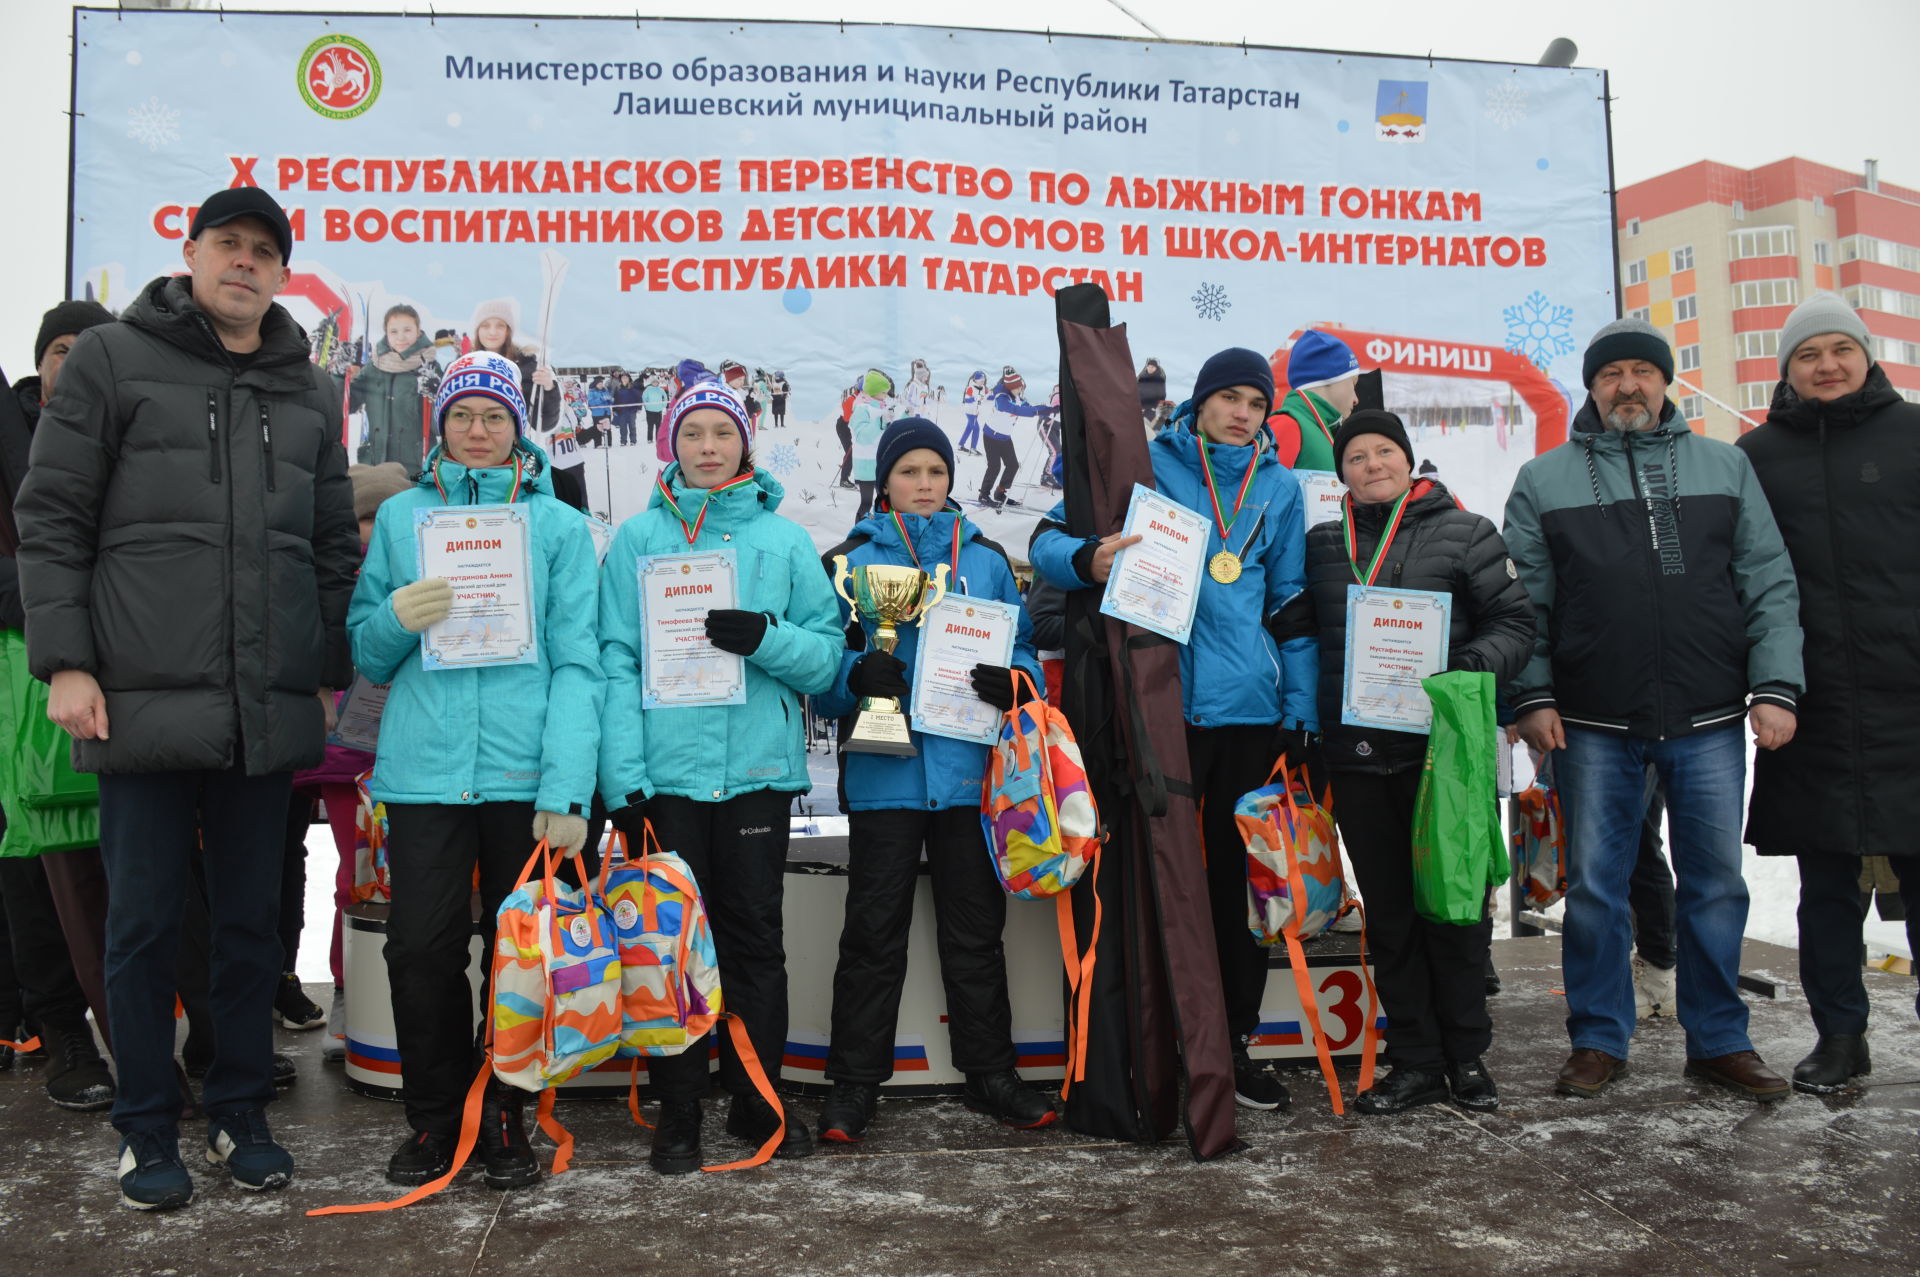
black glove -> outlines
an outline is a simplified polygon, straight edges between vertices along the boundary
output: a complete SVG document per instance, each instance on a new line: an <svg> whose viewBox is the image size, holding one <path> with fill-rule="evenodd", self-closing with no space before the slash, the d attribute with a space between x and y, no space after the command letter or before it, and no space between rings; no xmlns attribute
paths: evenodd
<svg viewBox="0 0 1920 1277"><path fill-rule="evenodd" d="M645 811L646 805L644 801L634 801L610 812L608 818L613 828L634 840L641 838L645 825Z"/></svg>
<svg viewBox="0 0 1920 1277"><path fill-rule="evenodd" d="M751 655L759 648L771 620L767 614L733 609L720 609L707 612L705 626L707 638L720 650L743 656Z"/></svg>
<svg viewBox="0 0 1920 1277"><path fill-rule="evenodd" d="M1314 735L1303 727L1283 728L1278 732L1278 746L1280 753L1284 755L1290 767L1309 767L1310 755L1317 756L1318 752Z"/></svg>
<svg viewBox="0 0 1920 1277"><path fill-rule="evenodd" d="M980 699L1003 713L1011 711L1015 700L1015 684L1012 669L983 663L975 666L971 672L972 687Z"/></svg>
<svg viewBox="0 0 1920 1277"><path fill-rule="evenodd" d="M876 650L860 658L851 668L848 675L848 689L854 695L864 697L905 697L910 695L910 687L905 678L906 665L892 654Z"/></svg>

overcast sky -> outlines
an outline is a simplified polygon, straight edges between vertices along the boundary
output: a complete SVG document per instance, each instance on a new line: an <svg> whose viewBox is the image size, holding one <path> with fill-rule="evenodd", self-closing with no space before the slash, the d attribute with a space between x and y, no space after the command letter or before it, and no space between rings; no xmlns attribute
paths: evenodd
<svg viewBox="0 0 1920 1277"><path fill-rule="evenodd" d="M1779 0L1703 3L1686 0L1617 0L1613 3L1408 0L1305 4L1274 0L1119 0L1123 7L1167 38L1534 62L1553 38L1564 35L1579 46L1577 65L1610 70L1617 181L1624 185L1706 158L1748 167L1795 154L1848 169L1875 156L1887 181L1920 186L1920 137L1905 109L1920 44L1920 4L1912 0L1858 0L1829 7ZM0 226L15 255L11 284L0 301L0 363L14 379L26 375L39 314L64 295L71 12L56 0L7 0L0 25L8 65L0 81L0 115L14 131L4 151L8 193L0 201ZM922 24L1145 36L1147 31L1111 0L921 0L912 7L889 1L723 0L713 3L595 3L590 0L446 0L441 12L631 14L638 8L654 16L896 21L908 14ZM233 0L230 9L380 11L426 6L317 0Z"/></svg>

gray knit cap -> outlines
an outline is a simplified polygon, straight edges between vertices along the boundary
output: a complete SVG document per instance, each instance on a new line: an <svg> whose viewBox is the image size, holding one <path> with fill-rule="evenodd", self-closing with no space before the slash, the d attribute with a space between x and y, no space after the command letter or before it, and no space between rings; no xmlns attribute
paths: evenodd
<svg viewBox="0 0 1920 1277"><path fill-rule="evenodd" d="M1781 377L1785 379L1792 354L1804 342L1816 336L1833 333L1844 334L1858 342L1871 361L1871 348L1867 326L1843 298L1833 292L1819 292L1800 304L1790 313L1780 334L1778 358Z"/></svg>
<svg viewBox="0 0 1920 1277"><path fill-rule="evenodd" d="M1629 359L1645 360L1659 368L1667 382L1671 383L1674 375L1674 358L1672 348L1660 330L1645 320L1628 317L1616 320L1602 327L1593 337L1583 357L1582 384L1590 388L1598 371L1609 363Z"/></svg>

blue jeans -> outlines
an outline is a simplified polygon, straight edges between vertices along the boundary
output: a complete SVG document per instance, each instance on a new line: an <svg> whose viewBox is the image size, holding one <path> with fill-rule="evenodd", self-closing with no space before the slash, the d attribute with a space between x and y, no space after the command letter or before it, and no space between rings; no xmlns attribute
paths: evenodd
<svg viewBox="0 0 1920 1277"><path fill-rule="evenodd" d="M101 775L101 856L108 882L105 982L118 1085L112 1124L123 1134L176 1129L181 1098L174 1068L176 965L186 893L194 889L191 862L197 856L204 863L213 952L208 998L214 1031L214 1056L203 1085L202 1104L209 1116L224 1117L271 1103L272 1007L285 957L278 931L282 851L292 780L290 772L251 777L234 770Z"/></svg>
<svg viewBox="0 0 1920 1277"><path fill-rule="evenodd" d="M1574 1048L1592 1048L1625 1059L1636 1019L1630 964L1632 929L1627 888L1639 851L1648 763L1656 768L1666 793L1676 887L1677 1001L1689 1059L1711 1058L1749 1049L1748 1012L1736 985L1749 897L1742 873L1741 827L1746 751L1743 727L1738 725L1670 740L1649 740L1566 726L1567 747L1555 764L1568 831L1569 880L1563 949L1569 1035Z"/></svg>

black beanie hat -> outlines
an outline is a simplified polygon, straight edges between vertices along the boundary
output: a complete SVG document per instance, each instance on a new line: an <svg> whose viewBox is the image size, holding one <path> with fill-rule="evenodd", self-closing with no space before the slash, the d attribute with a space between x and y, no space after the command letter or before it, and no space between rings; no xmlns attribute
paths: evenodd
<svg viewBox="0 0 1920 1277"><path fill-rule="evenodd" d="M892 469L907 452L923 448L935 451L947 465L951 487L955 469L953 447L944 431L932 421L919 417L904 417L887 427L877 445L875 474L883 492Z"/></svg>
<svg viewBox="0 0 1920 1277"><path fill-rule="evenodd" d="M33 362L37 369L48 346L60 336L79 333L94 326L115 322L114 315L97 302L85 300L62 301L46 312L41 322L34 345Z"/></svg>
<svg viewBox="0 0 1920 1277"><path fill-rule="evenodd" d="M1600 369L1610 363L1623 360L1638 359L1651 363L1661 371L1666 381L1671 383L1675 372L1673 350L1660 330L1644 320L1628 317L1613 321L1598 330L1584 353L1582 371L1583 385L1589 388Z"/></svg>
<svg viewBox="0 0 1920 1277"><path fill-rule="evenodd" d="M1211 395L1223 389L1236 386L1248 386L1258 389L1267 399L1269 412L1273 409L1274 381L1270 363L1256 352L1245 348L1228 348L1209 357L1202 366L1191 396L1196 413Z"/></svg>
<svg viewBox="0 0 1920 1277"><path fill-rule="evenodd" d="M1351 441L1360 436L1374 434L1385 437L1400 447L1407 456L1410 470L1416 463L1403 422L1395 413L1382 409L1359 409L1349 415L1337 431L1334 442L1336 474L1344 482L1344 457Z"/></svg>

